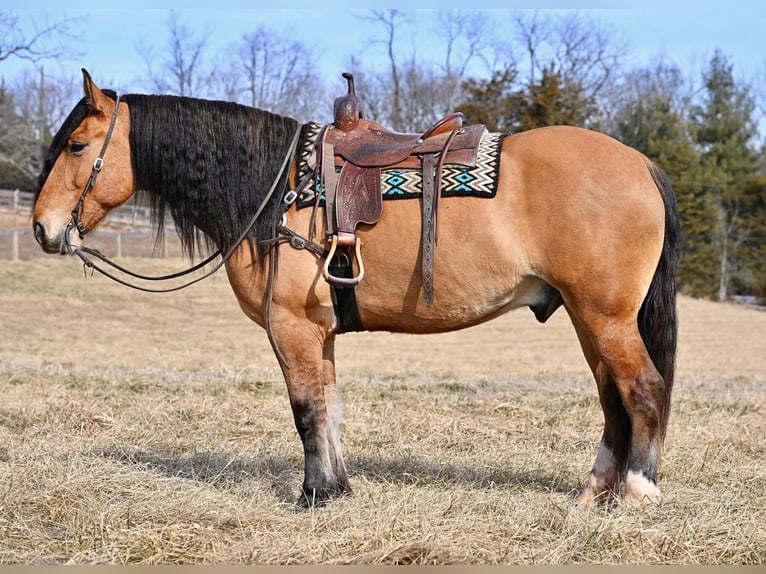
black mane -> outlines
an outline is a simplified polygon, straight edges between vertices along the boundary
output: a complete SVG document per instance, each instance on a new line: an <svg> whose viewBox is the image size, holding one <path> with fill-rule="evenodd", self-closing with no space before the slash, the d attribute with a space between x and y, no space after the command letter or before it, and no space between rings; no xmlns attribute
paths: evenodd
<svg viewBox="0 0 766 574"><path fill-rule="evenodd" d="M168 212L172 217L185 253L193 258L196 251L227 250L242 234L274 182L298 126L297 120L235 103L182 97L129 94L121 98L129 105L131 158L137 192L148 195L160 241ZM52 140L38 179L35 201L72 131L88 116L89 108L84 97L70 113ZM286 170L273 196L247 237L257 241L272 238L274 223L280 214L280 202L287 176ZM109 97L116 98L114 91L104 90Z"/></svg>
<svg viewBox="0 0 766 574"><path fill-rule="evenodd" d="M171 213L185 252L193 258L196 249L216 247L226 251L243 232L274 182L298 126L296 120L234 103L172 96L132 95L123 97L130 110L130 145L137 190L147 192L154 210L158 233L164 228L166 211ZM257 240L269 239L273 236L274 223L280 214L280 202L286 179L286 172L269 203L248 236ZM203 227L207 235L199 233L199 227Z"/></svg>

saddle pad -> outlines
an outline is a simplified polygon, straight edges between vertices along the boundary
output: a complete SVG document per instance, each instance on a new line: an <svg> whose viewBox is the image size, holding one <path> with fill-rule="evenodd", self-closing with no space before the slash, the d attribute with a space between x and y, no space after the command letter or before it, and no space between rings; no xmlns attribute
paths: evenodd
<svg viewBox="0 0 766 574"><path fill-rule="evenodd" d="M486 198L493 198L496 194L499 171L499 154L503 140L509 133L485 133L480 143L475 167L470 167L451 164L445 164L442 170L441 197L460 196L470 196ZM383 200L421 198L423 189L421 169L398 169L385 169L381 171L381 192ZM298 179L305 177L311 170L308 161L312 154L316 140L322 126L314 122L303 125L303 134L301 138L297 170ZM314 205L316 197L316 182L314 181L301 194L296 202L298 209ZM324 203L323 195L320 199L320 204Z"/></svg>

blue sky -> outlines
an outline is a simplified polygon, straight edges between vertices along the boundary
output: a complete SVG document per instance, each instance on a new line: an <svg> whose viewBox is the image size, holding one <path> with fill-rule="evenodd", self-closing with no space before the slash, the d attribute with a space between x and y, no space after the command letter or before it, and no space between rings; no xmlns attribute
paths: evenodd
<svg viewBox="0 0 766 574"><path fill-rule="evenodd" d="M76 0L61 2L7 0L2 4L18 13L27 26L31 26L32 18L38 25L66 17L84 17L82 41L72 47L83 56L69 58L59 64L58 73L79 73L79 67L87 67L97 80L101 77L130 89L141 90L141 86L132 85L147 69L135 46L141 42L161 45L167 34L168 8L175 8L185 24L194 29L210 26L213 32L210 50L216 52L260 25L300 38L320 56L323 73L340 75L349 54L355 54L366 64L369 59L383 64L385 55L379 47L370 47L369 30L355 15L370 7L396 7L407 12L418 29L417 43L420 54L439 50L440 39L429 30L427 8L462 7L453 0L426 2L391 1L384 4L367 0L327 2L327 8L317 9L318 2L281 1L272 3L220 1L215 10L208 9L212 2L186 1L181 9L178 2L134 0L129 4L115 3L109 9L90 9L93 3ZM486 0L477 0L471 7L491 10L492 19L500 23L510 20L511 9L577 9L605 23L630 47L628 66L640 66L663 54L696 76L706 65L717 47L731 58L737 74L766 76L766 2L750 0L679 2L653 0L627 3L606 0L583 2L561 0L541 3ZM8 60L0 64L0 76L11 77L28 63ZM280 6L278 10L252 6Z"/></svg>

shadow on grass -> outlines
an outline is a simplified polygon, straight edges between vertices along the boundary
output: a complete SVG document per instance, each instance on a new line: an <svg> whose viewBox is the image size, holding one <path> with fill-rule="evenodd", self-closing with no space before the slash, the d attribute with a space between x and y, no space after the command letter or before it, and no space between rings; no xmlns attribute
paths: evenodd
<svg viewBox="0 0 766 574"><path fill-rule="evenodd" d="M266 457L243 460L220 453L201 451L154 450L150 451L109 448L96 452L98 456L162 474L166 476L204 483L223 489L249 481L255 481L271 489L279 500L285 503L295 503L302 478L302 460L279 457ZM492 488L514 486L573 496L577 487L564 477L553 475L541 469L476 468L465 464L443 464L425 457L396 457L378 458L353 456L349 459L349 477L363 476L370 482L409 484L436 484L446 488L455 485L471 488Z"/></svg>
<svg viewBox="0 0 766 574"><path fill-rule="evenodd" d="M163 450L159 449L150 451L136 449L108 448L95 452L97 456L117 461L128 465L140 467L136 470L149 470L169 477L209 484L217 488L224 489L246 482L255 481L262 483L273 491L276 497L282 502L291 503L297 500L297 494L300 483L300 461L279 457L267 457L244 460L221 453L196 450L195 451Z"/></svg>
<svg viewBox="0 0 766 574"><path fill-rule="evenodd" d="M404 484L440 484L447 488L451 485L486 489L513 486L569 495L576 493L578 486L571 483L570 477L556 476L542 469L536 469L477 467L466 464L441 463L425 457L374 458L356 456L349 461L349 469L351 476L364 475L367 480L374 482L384 482Z"/></svg>

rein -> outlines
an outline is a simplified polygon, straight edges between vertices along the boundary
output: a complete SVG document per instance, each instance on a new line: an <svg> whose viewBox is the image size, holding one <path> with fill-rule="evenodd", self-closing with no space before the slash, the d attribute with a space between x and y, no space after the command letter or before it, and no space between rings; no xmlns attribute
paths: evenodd
<svg viewBox="0 0 766 574"><path fill-rule="evenodd" d="M224 254L220 248L205 260L185 270L162 276L145 276L131 271L115 263L97 250L87 247L78 247L68 244L69 251L81 259L85 267L95 271L120 284L140 291L154 293L165 293L177 291L190 286L214 274L227 263L239 246L247 237L273 195L288 166L293 158L300 134L298 127L277 175L268 192L245 228ZM95 161L91 175L71 215L70 228L76 227L81 238L85 237L86 231L80 216L87 193L94 187L96 179L105 164L103 159L115 126L120 98L118 95L115 108L105 140L100 153ZM134 284L119 277L95 263L90 257L95 258L117 270L137 279L149 281L165 281L182 277L200 269L220 256L221 260L209 271L199 277L177 286L166 288L149 288ZM296 191L285 193L283 201L288 208L297 196ZM306 182L301 182L301 188ZM69 234L65 235L67 242Z"/></svg>
<svg viewBox="0 0 766 574"><path fill-rule="evenodd" d="M289 146L288 151L268 192L258 207L253 216L240 235L232 244L224 255L220 248L208 258L184 271L157 277L144 276L130 271L113 262L96 250L86 247L77 247L69 244L69 232L64 235L70 252L82 260L85 268L89 268L120 284L140 291L154 293L166 293L180 290L199 282L215 273L229 261L240 245L244 241L271 199L288 166L293 159L301 131L298 126ZM117 116L119 101L119 95L116 100L115 110L103 145L99 156L94 163L91 175L71 215L70 228L76 227L82 239L86 232L79 215L82 209L85 197L94 186L97 177L104 165L103 158L112 135ZM137 285L120 278L93 262L89 255L134 278L151 281L161 281L181 277L200 269L220 256L221 260L209 271L201 276L174 287L155 289ZM273 334L271 319L271 311L273 295L273 284L276 271L276 259L280 242L278 236L276 241L266 241L274 245L274 252L270 258L265 318L268 337L279 363L289 370L289 365L281 351ZM286 209L297 199L298 194L294 189L283 194L282 201ZM300 243L298 235L290 231L290 243L297 248ZM311 178L307 177L299 184L298 189L305 187ZM284 224L275 227L275 231L285 233L286 228Z"/></svg>

